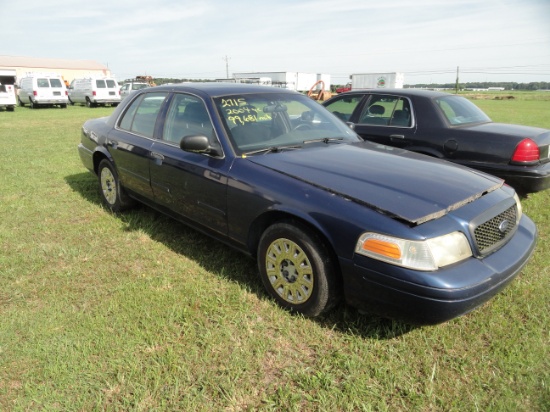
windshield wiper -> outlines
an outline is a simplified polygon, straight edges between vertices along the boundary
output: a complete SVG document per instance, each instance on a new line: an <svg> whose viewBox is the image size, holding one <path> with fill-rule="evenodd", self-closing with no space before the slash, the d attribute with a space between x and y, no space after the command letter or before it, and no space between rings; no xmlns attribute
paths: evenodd
<svg viewBox="0 0 550 412"><path fill-rule="evenodd" d="M289 145L287 146L272 146L252 151L248 152L242 154L243 157L250 155L261 153L267 154L268 153L275 153L280 152L284 150L291 149L298 149L302 147L301 145Z"/></svg>
<svg viewBox="0 0 550 412"><path fill-rule="evenodd" d="M312 139L304 141L302 142L305 144L320 142L327 144L330 142L337 141L342 141L344 137L332 138L325 137L325 138Z"/></svg>

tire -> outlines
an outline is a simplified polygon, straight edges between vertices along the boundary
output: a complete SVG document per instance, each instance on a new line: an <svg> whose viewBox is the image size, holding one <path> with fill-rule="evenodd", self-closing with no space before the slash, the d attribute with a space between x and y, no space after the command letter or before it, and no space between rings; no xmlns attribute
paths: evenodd
<svg viewBox="0 0 550 412"><path fill-rule="evenodd" d="M38 105L29 97L30 105L31 109L38 109Z"/></svg>
<svg viewBox="0 0 550 412"><path fill-rule="evenodd" d="M74 106L75 103L72 101L70 97L68 97L68 101L71 106Z"/></svg>
<svg viewBox="0 0 550 412"><path fill-rule="evenodd" d="M309 317L314 317L331 309L338 301L340 297L339 287L332 255L316 233L301 224L293 222L279 222L267 228L260 239L258 251L258 265L261 279L269 295L275 299L280 306L291 311L297 312Z"/></svg>
<svg viewBox="0 0 550 412"><path fill-rule="evenodd" d="M19 98L21 97L18 97L18 101L20 106L22 107L26 106L25 105L21 99Z"/></svg>
<svg viewBox="0 0 550 412"><path fill-rule="evenodd" d="M98 166L98 175L100 194L103 202L111 211L116 213L124 210L132 206L134 203L131 198L129 198L120 184L117 173L112 163L108 159L103 159Z"/></svg>
<svg viewBox="0 0 550 412"><path fill-rule="evenodd" d="M92 108L95 107L95 104L93 103L92 102L87 96L86 98L86 103L85 103L88 108Z"/></svg>

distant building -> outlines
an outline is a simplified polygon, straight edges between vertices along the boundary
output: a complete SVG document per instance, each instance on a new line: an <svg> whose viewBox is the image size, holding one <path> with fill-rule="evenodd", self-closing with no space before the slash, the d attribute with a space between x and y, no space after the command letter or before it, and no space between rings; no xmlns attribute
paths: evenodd
<svg viewBox="0 0 550 412"><path fill-rule="evenodd" d="M69 83L75 78L79 77L102 76L112 76L111 72L109 68L97 62L90 60L76 60L45 58L40 58L17 56L12 56L0 55L0 70L5 69L15 69L19 80L29 72L56 73L62 76Z"/></svg>

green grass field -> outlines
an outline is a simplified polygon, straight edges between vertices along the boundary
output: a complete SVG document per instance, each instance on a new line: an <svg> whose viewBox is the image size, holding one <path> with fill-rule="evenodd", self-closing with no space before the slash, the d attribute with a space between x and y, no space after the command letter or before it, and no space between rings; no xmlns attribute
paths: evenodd
<svg viewBox="0 0 550 412"><path fill-rule="evenodd" d="M95 177L84 169L76 152L81 124L88 118L108 115L112 108L91 109L77 106L66 109L17 109L14 113L0 112L0 138L3 160L0 164L0 411L241 411L248 410L313 411L545 411L550 410L549 350L550 192L536 193L522 200L525 213L536 222L540 233L536 254L517 279L493 300L470 314L441 325L421 328L358 313L344 304L320 319L310 320L284 312L264 293L254 261L143 206L121 215L113 215L101 206ZM550 128L550 101L524 98L512 100L474 100L495 120Z"/></svg>

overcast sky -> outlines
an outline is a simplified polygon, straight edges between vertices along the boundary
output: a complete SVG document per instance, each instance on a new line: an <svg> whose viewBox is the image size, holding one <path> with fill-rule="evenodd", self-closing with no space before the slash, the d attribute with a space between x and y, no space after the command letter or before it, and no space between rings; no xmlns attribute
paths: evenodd
<svg viewBox="0 0 550 412"><path fill-rule="evenodd" d="M216 79L243 72L274 71L310 72L330 74L332 84L346 84L351 73L404 72L406 84L454 82L458 66L460 81L512 81L517 82L550 81L550 0L280 0L267 2L260 0L85 0L0 0L1 19L0 26L0 55L86 60L94 60L109 67L119 81L145 74L160 77Z"/></svg>

